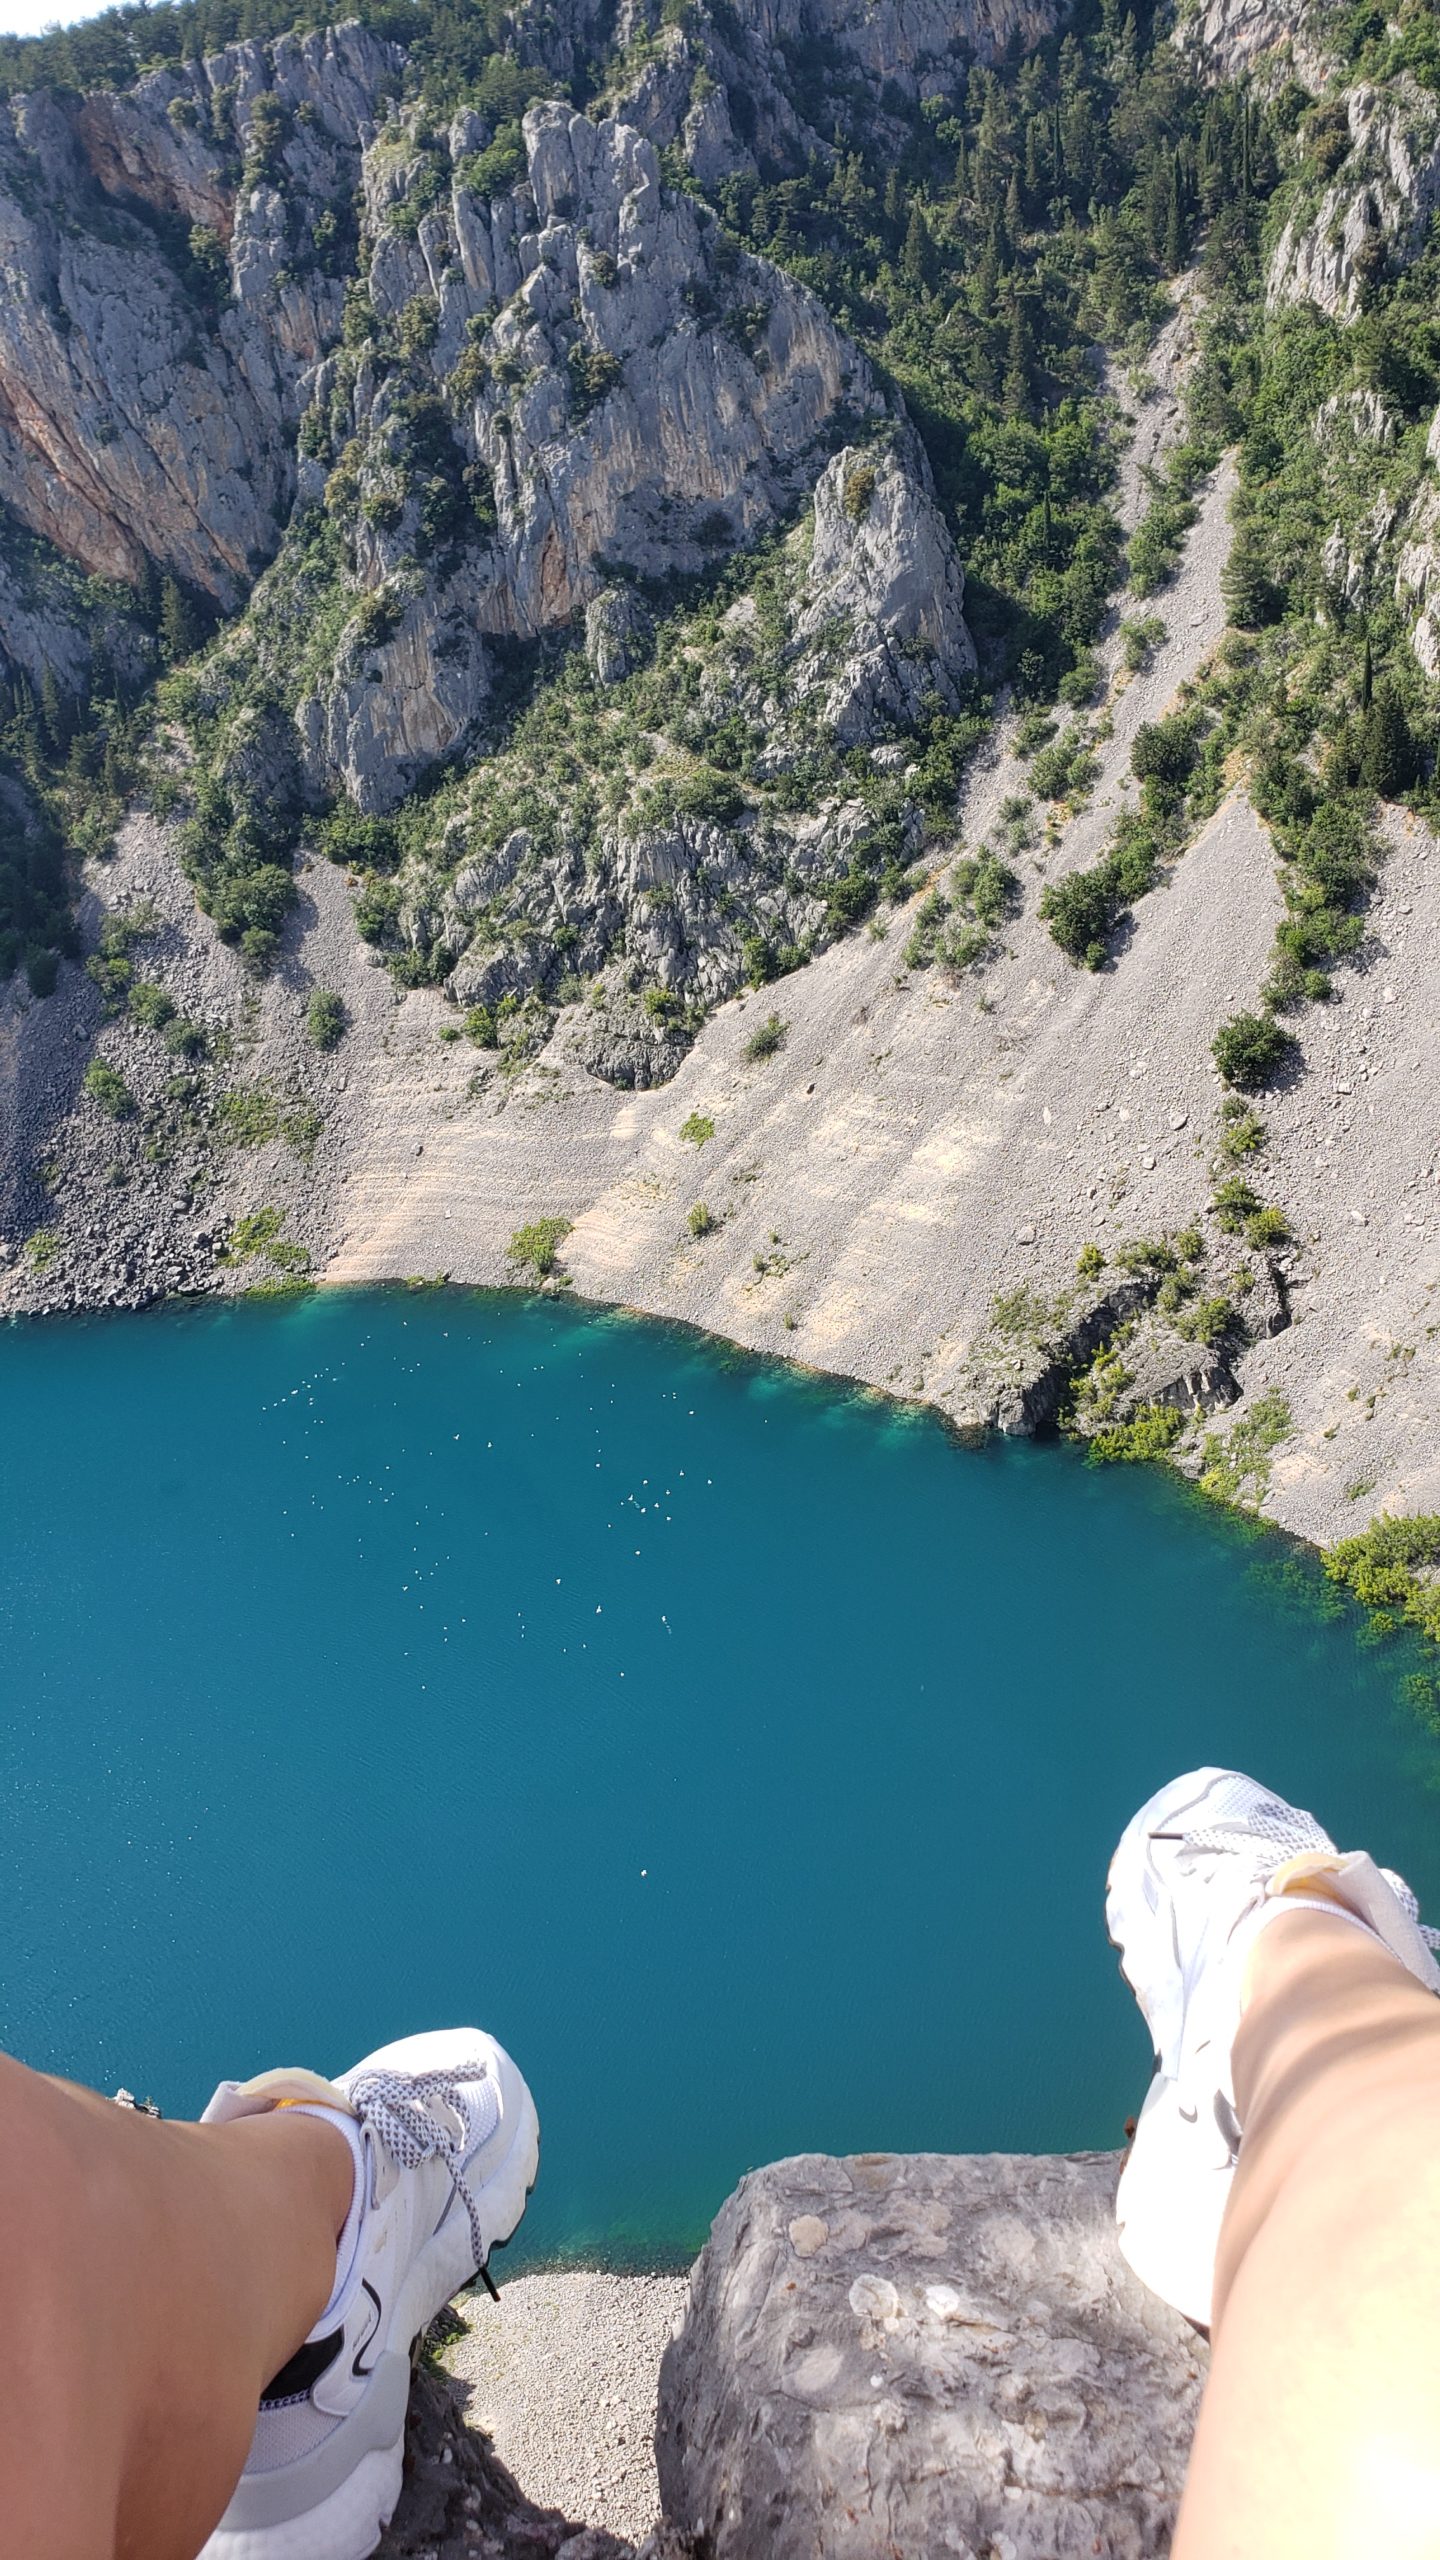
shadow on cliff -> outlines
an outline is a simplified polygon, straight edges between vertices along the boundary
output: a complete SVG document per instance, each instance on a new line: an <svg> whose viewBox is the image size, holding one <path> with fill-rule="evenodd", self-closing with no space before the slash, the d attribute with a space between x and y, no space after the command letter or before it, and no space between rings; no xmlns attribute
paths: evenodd
<svg viewBox="0 0 1440 2560"><path fill-rule="evenodd" d="M489 2439L466 2421L467 2388L422 2353L414 2375L407 2426L404 2487L391 2524L378 2547L377 2560L457 2560L481 2547L491 2560L573 2560L630 2560L632 2544L533 2503L503 2464ZM443 2313L429 2336L441 2344L453 2333Z"/></svg>
<svg viewBox="0 0 1440 2560"><path fill-rule="evenodd" d="M19 972L8 987L0 988L0 1241L16 1247L44 1220L51 1204L42 1167L58 1143L59 1133L76 1105L101 1019L100 996L80 962L63 961L54 993L44 999L31 997ZM82 903L81 920L87 947L93 944L100 904L89 894Z"/></svg>

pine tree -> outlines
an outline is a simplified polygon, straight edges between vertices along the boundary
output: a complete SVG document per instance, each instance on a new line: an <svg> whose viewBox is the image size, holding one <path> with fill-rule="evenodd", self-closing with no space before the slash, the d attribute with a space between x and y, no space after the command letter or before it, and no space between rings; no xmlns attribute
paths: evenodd
<svg viewBox="0 0 1440 2560"><path fill-rule="evenodd" d="M1171 159L1169 192L1164 249L1164 262L1167 272L1175 275L1185 263L1186 235L1180 163L1178 154Z"/></svg>
<svg viewBox="0 0 1440 2560"><path fill-rule="evenodd" d="M1238 527L1221 581L1222 593L1231 622L1239 629L1252 631L1275 620L1278 600L1267 572L1262 546L1252 525Z"/></svg>
<svg viewBox="0 0 1440 2560"><path fill-rule="evenodd" d="M934 264L934 244L923 212L918 203L912 206L901 256L901 271L906 281L917 288L927 289L931 280Z"/></svg>
<svg viewBox="0 0 1440 2560"><path fill-rule="evenodd" d="M173 577L166 576L162 582L160 605L160 637L162 652L169 664L177 664L192 653L197 644L195 617L184 592Z"/></svg>
<svg viewBox="0 0 1440 2560"><path fill-rule="evenodd" d="M1017 293L1013 298L1008 336L1004 389L1004 406L1011 416L1027 414L1030 404L1030 384L1032 353L1028 308L1025 295Z"/></svg>
<svg viewBox="0 0 1440 2560"><path fill-rule="evenodd" d="M53 668L47 665L43 671L40 690L40 724L45 745L52 756L62 755L68 743L70 723Z"/></svg>
<svg viewBox="0 0 1440 2560"><path fill-rule="evenodd" d="M1381 797L1394 798L1411 786L1417 777L1418 757L1404 707L1392 683L1384 678L1375 690L1373 699L1361 720L1360 780Z"/></svg>
<svg viewBox="0 0 1440 2560"><path fill-rule="evenodd" d="M1361 693L1361 712L1368 712L1372 703L1374 686L1373 681L1373 658L1370 638L1367 632L1364 647Z"/></svg>

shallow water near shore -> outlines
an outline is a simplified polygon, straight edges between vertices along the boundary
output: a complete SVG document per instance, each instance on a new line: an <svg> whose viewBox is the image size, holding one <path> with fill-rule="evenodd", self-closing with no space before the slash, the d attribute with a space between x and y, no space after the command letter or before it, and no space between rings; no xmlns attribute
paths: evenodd
<svg viewBox="0 0 1440 2560"><path fill-rule="evenodd" d="M0 1330L0 2042L29 2062L194 2113L217 2079L296 2059L334 2070L407 2028L469 2020L495 2029L528 2071L542 2115L542 2180L512 2254L658 2265L685 2255L746 2167L793 2150L1111 2146L1144 2092L1148 2048L1102 1932L1105 1861L1134 1804L1170 1773L1208 1759L1245 1765L1408 1874L1432 1913L1440 1906L1440 1747L1400 1702L1405 1647L1376 1649L1297 1549L1221 1516L1159 1470L1088 1467L1068 1448L960 1448L937 1422L661 1327L508 1294L375 1292Z"/></svg>

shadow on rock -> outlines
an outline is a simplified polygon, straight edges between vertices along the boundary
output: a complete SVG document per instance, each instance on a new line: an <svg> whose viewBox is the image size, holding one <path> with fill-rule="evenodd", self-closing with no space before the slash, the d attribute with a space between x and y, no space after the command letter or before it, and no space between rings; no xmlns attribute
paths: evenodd
<svg viewBox="0 0 1440 2560"><path fill-rule="evenodd" d="M489 2439L466 2423L466 2388L422 2355L415 2372L408 2415L404 2486L391 2526L378 2547L378 2560L487 2560L631 2560L632 2544L533 2504L498 2457ZM431 2342L447 2334L437 2326Z"/></svg>

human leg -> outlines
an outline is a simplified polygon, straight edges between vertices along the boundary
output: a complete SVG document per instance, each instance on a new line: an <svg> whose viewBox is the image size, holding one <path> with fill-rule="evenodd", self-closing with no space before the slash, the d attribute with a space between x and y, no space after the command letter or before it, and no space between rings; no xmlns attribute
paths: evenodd
<svg viewBox="0 0 1440 2560"><path fill-rule="evenodd" d="M1128 1826L1111 1866L1106 1920L1152 2033L1158 2063L1116 2199L1122 2250L1147 2284L1212 2332L1213 2359L1176 2543L1181 2560L1323 2560L1375 2549L1395 2560L1440 2560L1440 2353L1433 2338L1440 2285L1440 1972L1408 1886L1360 1852L1342 1856L1313 1819L1234 1772L1199 1770L1161 1790Z"/></svg>
<svg viewBox="0 0 1440 2560"><path fill-rule="evenodd" d="M221 2085L199 2125L158 2123L10 2063L0 2064L0 2292L8 2315L0 2345L0 2547L34 2560L193 2560L203 2545L208 2560L365 2560L398 2497L412 2342L518 2224L536 2172L539 2130L525 2081L493 2038L465 2029L424 2034L384 2048L332 2085L303 2072Z"/></svg>
<svg viewBox="0 0 1440 2560"><path fill-rule="evenodd" d="M224 2509L249 2448L260 2392L324 2307L335 2273L335 2244L354 2186L349 2148L321 2118L277 2112L218 2127L156 2121L0 2058L0 2503L4 2547L40 2560L191 2560Z"/></svg>
<svg viewBox="0 0 1440 2560"><path fill-rule="evenodd" d="M1234 2054L1235 2102L1244 2133L1219 2240L1211 2373L1200 2416L1175 2550L1180 2560L1330 2560L1374 2550L1390 2560L1436 2560L1440 2552L1440 2002L1382 1946L1310 1909L1279 1918L1255 1942Z"/></svg>

